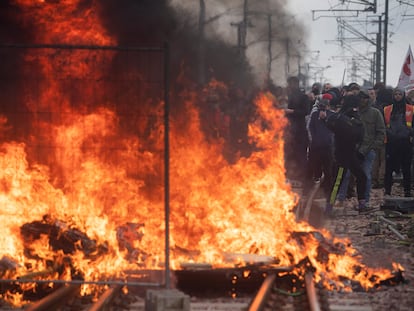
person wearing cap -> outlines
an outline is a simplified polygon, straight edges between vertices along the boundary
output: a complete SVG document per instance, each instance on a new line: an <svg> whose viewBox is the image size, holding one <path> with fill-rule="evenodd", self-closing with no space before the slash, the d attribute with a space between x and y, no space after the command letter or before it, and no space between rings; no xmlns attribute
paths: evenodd
<svg viewBox="0 0 414 311"><path fill-rule="evenodd" d="M411 197L411 165L413 153L412 147L413 137L413 123L414 107L407 102L404 90L397 88L393 90L392 104L384 107L384 117L386 128L386 157L384 183L385 195L391 195L393 180L393 172L401 168L403 179L404 197Z"/></svg>
<svg viewBox="0 0 414 311"><path fill-rule="evenodd" d="M314 102L311 108L311 110L309 114L309 118L307 123L307 127L309 122L310 116L314 111L316 111L320 108L320 104L323 100L325 104L326 103L328 102L330 107L331 102L333 98L333 95L329 93L326 93L322 94L318 95L320 96L315 97Z"/></svg>
<svg viewBox="0 0 414 311"><path fill-rule="evenodd" d="M339 104L341 99L341 91L336 87L331 87L327 92L326 94L328 94L332 96L332 99L330 99L330 106L332 110L336 110L339 108Z"/></svg>
<svg viewBox="0 0 414 311"><path fill-rule="evenodd" d="M333 95L329 93L326 93L322 95L322 99L324 100L328 100L329 102L333 99Z"/></svg>

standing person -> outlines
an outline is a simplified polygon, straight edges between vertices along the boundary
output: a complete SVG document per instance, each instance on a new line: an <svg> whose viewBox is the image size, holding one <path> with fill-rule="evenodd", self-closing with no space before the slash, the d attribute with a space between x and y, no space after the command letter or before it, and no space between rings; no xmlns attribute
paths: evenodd
<svg viewBox="0 0 414 311"><path fill-rule="evenodd" d="M372 170L372 189L380 189L384 187L385 163L385 139L384 142L375 149L375 153L376 155L373 163ZM372 107L373 107L379 110L383 119L384 108L384 104L377 99L377 90L373 88L368 90L368 95L369 95Z"/></svg>
<svg viewBox="0 0 414 311"><path fill-rule="evenodd" d="M361 161L363 169L367 178L365 197L365 202L368 206L370 199L370 192L372 188L372 170L374 161L376 157L376 150L380 148L384 144L385 134L385 126L383 117L381 111L371 106L370 97L367 91L361 89L358 95L360 99L359 103L359 116L364 128L364 135L361 143L358 148L358 155ZM346 195L346 190L348 189L350 178L350 172L348 171L342 182L337 198L340 206L345 199ZM354 186L351 186L353 191Z"/></svg>
<svg viewBox="0 0 414 311"><path fill-rule="evenodd" d="M329 202L326 207L325 212L328 216L332 213L337 194L342 181L348 170L356 177L358 205L355 209L362 213L368 210L365 200L367 178L362 166L359 154L358 147L362 141L364 134L363 125L359 117L358 109L360 100L358 96L352 95L348 95L343 98L343 104L340 110L327 119L327 125L334 132L335 146L336 174L334 174L334 180Z"/></svg>
<svg viewBox="0 0 414 311"><path fill-rule="evenodd" d="M303 183L306 175L307 167L307 157L308 139L305 120L306 115L309 113L309 107L310 103L307 96L299 87L299 79L296 77L289 77L287 81L288 85L287 89L288 101L287 108L285 108L285 114L288 120L288 124L285 130L285 155L286 171L288 179L297 180Z"/></svg>
<svg viewBox="0 0 414 311"><path fill-rule="evenodd" d="M377 93L375 89L374 88L370 88L369 90L368 88L368 95L370 99L371 106L377 109L383 114L383 108L384 106L382 102L377 101Z"/></svg>
<svg viewBox="0 0 414 311"><path fill-rule="evenodd" d="M309 164L312 176L315 180L319 180L323 175L323 180L321 186L326 197L328 204L332 181L334 157L334 133L326 126L326 119L331 116L334 112L330 110L330 100L328 96L330 94L324 94L325 98L319 100L316 107L311 112L308 125L308 129L310 141L309 156Z"/></svg>
<svg viewBox="0 0 414 311"><path fill-rule="evenodd" d="M339 190L338 198L340 202L345 200L345 198L351 198L356 196L355 190L355 177L351 174L349 170L348 170L343 182ZM351 82L346 88L345 95L343 96L359 96L360 90L360 86L359 84L355 82Z"/></svg>
<svg viewBox="0 0 414 311"><path fill-rule="evenodd" d="M393 92L392 101L392 105L389 105L384 108L384 116L386 127L386 159L384 183L385 191L385 195L391 195L393 180L393 171L402 169L404 194L405 197L411 197L411 164L413 152L412 148L413 136L413 115L414 107L407 103L403 89L396 88Z"/></svg>
<svg viewBox="0 0 414 311"><path fill-rule="evenodd" d="M370 193L372 186L372 169L374 160L376 157L376 150L380 149L384 145L385 135L385 125L382 113L371 105L370 97L367 91L361 89L359 97L360 96L359 114L364 127L364 134L363 139L358 149L362 160L363 158L362 166L367 177L367 180L365 196L365 203L369 205L370 197Z"/></svg>

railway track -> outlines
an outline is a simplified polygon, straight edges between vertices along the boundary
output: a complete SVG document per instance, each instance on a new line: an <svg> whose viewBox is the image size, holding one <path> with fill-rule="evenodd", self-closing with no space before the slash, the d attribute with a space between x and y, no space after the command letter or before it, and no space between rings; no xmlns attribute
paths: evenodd
<svg viewBox="0 0 414 311"><path fill-rule="evenodd" d="M39 285L55 283L51 292L42 298L32 300L32 302L24 304L20 309L5 302L0 302L0 310L11 310L16 311L20 310L31 311L112 311L125 310L138 311L145 311L145 299L141 298L146 289L154 288L158 288L161 286L155 283L115 282L87 282L72 280L74 281L48 280L10 280L10 283L6 282L6 280L2 280L2 284L25 283L37 283ZM82 284L93 284L95 289L93 295L80 295Z"/></svg>
<svg viewBox="0 0 414 311"><path fill-rule="evenodd" d="M177 305L173 308L155 308L147 303L147 298L142 294L145 290L137 294L137 288L131 287L129 291L125 291L125 285L118 284L104 285L100 283L101 289L98 296L80 296L80 283L56 284L56 288L53 292L41 299L33 302L20 309L0 303L0 310L51 311L146 311L170 310L185 311L303 311L369 311L388 310L383 305L380 309L377 301L376 303L374 298L383 295L379 292L345 292L329 291L316 285L314 281L312 272L308 272L299 277L293 274L269 273L255 295L235 298L226 297L211 299L207 298L193 297L187 306ZM391 291L388 295L395 295ZM402 308L397 310L410 310Z"/></svg>
<svg viewBox="0 0 414 311"><path fill-rule="evenodd" d="M60 287L50 294L39 300L26 305L20 309L18 308L4 305L0 305L0 310L6 310L45 311L65 311L74 310L79 311L130 310L144 310L144 303L138 305L143 308L132 309L132 305L138 301L130 295L125 294L122 290L122 287L118 285L109 287L103 290L101 294L95 300L90 297L81 297L79 294L80 285L76 284L68 284Z"/></svg>
<svg viewBox="0 0 414 311"><path fill-rule="evenodd" d="M368 293L341 293L318 288L315 284L311 273L306 273L302 282L297 282L299 287L290 291L283 288L281 282L275 274L270 275L266 278L261 287L249 306L247 311L293 311L297 310L304 311L374 311L370 302Z"/></svg>

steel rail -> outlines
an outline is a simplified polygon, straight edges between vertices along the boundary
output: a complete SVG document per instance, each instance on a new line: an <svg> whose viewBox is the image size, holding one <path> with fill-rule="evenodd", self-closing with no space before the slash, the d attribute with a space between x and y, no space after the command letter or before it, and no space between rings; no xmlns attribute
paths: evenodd
<svg viewBox="0 0 414 311"><path fill-rule="evenodd" d="M393 232L399 239L405 241L403 240L407 240L407 236L401 233L395 228L391 225L389 225L387 226L389 230Z"/></svg>
<svg viewBox="0 0 414 311"><path fill-rule="evenodd" d="M96 303L94 303L92 307L87 310L89 311L101 311L105 310L106 307L112 303L119 293L122 287L119 285L112 287L107 289L100 297Z"/></svg>
<svg viewBox="0 0 414 311"><path fill-rule="evenodd" d="M305 275L305 284L307 296L310 308L311 311L321 311L321 309L315 287L314 285L313 274L309 272L308 271Z"/></svg>
<svg viewBox="0 0 414 311"><path fill-rule="evenodd" d="M275 273L271 275L267 276L265 280L263 282L259 290L254 299L250 305L248 309L248 311L256 311L263 310L264 305L265 305L272 288L274 282L276 278L276 277Z"/></svg>
<svg viewBox="0 0 414 311"><path fill-rule="evenodd" d="M76 294L79 290L80 285L71 285L62 287L40 300L30 305L24 311L32 311L53 310L57 310L56 306L61 305L66 302L68 298Z"/></svg>

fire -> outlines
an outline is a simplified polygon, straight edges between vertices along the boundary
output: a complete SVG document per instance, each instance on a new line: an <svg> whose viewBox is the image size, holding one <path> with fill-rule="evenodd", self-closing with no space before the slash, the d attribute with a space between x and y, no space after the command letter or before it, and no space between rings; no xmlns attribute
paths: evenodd
<svg viewBox="0 0 414 311"><path fill-rule="evenodd" d="M146 148L148 142L123 128L122 119L111 106L103 102L101 107L90 107L87 102L75 103L66 94L64 80L39 81L41 92L37 98L27 98L26 105L33 111L45 109L53 116L45 120L35 113L34 132L26 142L6 141L0 145L0 190L2 234L0 240L3 260L8 259L12 267L2 275L3 279L22 277L40 271L30 277L68 280L72 278L71 269L79 273L78 277L88 281L124 278L123 270L141 268L162 269L164 265L164 208L162 188L162 161L163 151L162 102L158 101L149 112L157 116L157 121L152 124L146 138L152 142L151 148ZM210 263L215 267L241 265L250 260L247 254L253 254L284 265L292 265L307 257L318 272L317 277L329 286L345 287L339 277L344 276L358 280L366 288L373 287L379 279L391 276L389 271L371 269L362 265L347 241L335 240L325 231L318 233L326 239L343 245L343 252L320 259L320 241L311 226L303 222L298 223L292 211L298 200L285 178L283 146L283 129L287 122L282 111L274 108L274 99L267 93L258 94L254 102L258 117L249 125L248 136L256 148L249 157L240 157L230 165L223 155L224 142L219 140L212 143L201 130L201 118L194 102L200 98L196 92L183 92L180 98L185 106L181 116L173 116L171 120L171 135L170 168L171 176L170 221L171 267L178 270L184 262ZM35 26L36 42L48 43L114 45L117 41L108 35L97 17L95 5L82 10L78 0L53 2L15 0L23 10L23 18ZM63 70L63 75L83 77L87 76L94 64L82 62L80 51L73 51L74 60L60 59L57 51L49 51L36 57L45 76L51 76L58 70ZM51 147L43 162L35 160L36 143L44 143ZM110 63L114 54L110 53L105 56L96 52L95 60ZM156 179L150 195L145 177L152 176ZM7 137L7 120L1 116L1 133ZM142 133L149 125L144 122L137 125L136 132ZM48 61L50 57L58 58L61 66L57 68ZM84 100L100 90L85 89ZM226 89L224 82L212 81L211 86ZM21 304L22 297L13 294L14 304ZM57 274L56 267L64 265L66 273ZM295 237L293 232L304 232L305 236ZM34 233L34 228L43 228L43 232ZM356 272L354 267L361 267L362 272ZM8 293L2 297L11 301ZM30 61L32 56L29 52L26 57Z"/></svg>

